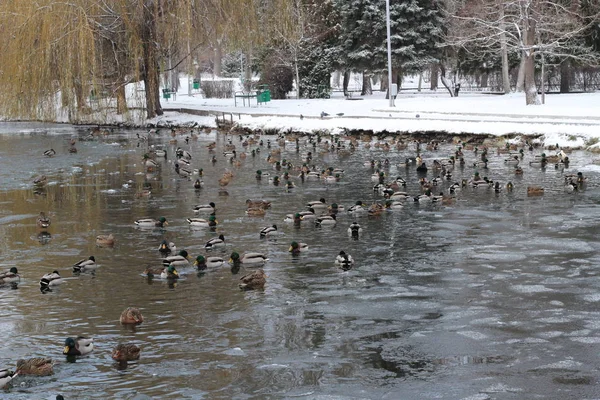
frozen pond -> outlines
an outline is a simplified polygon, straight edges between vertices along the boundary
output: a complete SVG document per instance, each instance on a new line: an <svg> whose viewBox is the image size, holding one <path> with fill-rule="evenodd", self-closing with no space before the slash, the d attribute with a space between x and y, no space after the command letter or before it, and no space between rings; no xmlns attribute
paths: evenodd
<svg viewBox="0 0 600 400"><path fill-rule="evenodd" d="M404 208L373 217L355 217L340 211L334 228L317 228L306 220L298 226L283 221L286 215L305 209L306 203L322 198L349 207L359 199L368 204L384 199L373 191L372 170L364 161L389 159L388 177L404 177L410 195L421 194L416 167L404 167L404 159L416 156L413 142L404 150L384 150L359 140L357 151L327 152L301 139L298 153L293 141L287 142L280 156L300 167L302 154L312 150L318 170L331 166L345 169L339 183L293 179L297 187L289 191L269 183L267 175L283 174L266 161L269 151L281 148L276 137L262 137L264 145L243 147L238 135L197 132L198 140L183 141L187 133L177 135L177 144L170 144L170 132L151 133L149 141L139 141L136 134L148 135L147 131L116 131L87 138L90 130L67 125L0 124L0 229L2 233L0 270L16 266L23 278L17 287L0 286L1 368L15 368L17 359L44 356L56 360L53 377L17 377L12 388L0 396L9 399L54 399L59 392L67 398L174 399L546 399L595 398L598 394L598 352L600 344L600 264L598 235L600 191L599 174L592 154L572 152L569 169L535 168L528 165L543 150L525 151L521 177L502 161L507 157L490 150L488 170L477 169L492 180L515 183L512 191L465 187L449 205L408 202ZM239 291L239 277L253 269L232 270L228 265L202 274L183 269L183 278L174 284L141 276L147 265L158 267L162 259L157 247L164 237L194 257L258 251L268 254L265 291ZM192 180L176 175L173 164L177 145L192 152L192 168L203 169L204 188L195 191ZM68 364L61 352L66 336L93 336L96 348L91 354ZM191 229L185 219L194 216L194 205L216 202L217 230ZM142 348L140 359L124 367L111 361L111 351L117 343L133 342ZM446 192L452 182L471 178L478 155L465 150L466 165L433 190ZM133 329L119 325L119 313L130 305L141 308L146 321ZM141 161L151 144L168 150L168 159L157 159L160 167L148 174ZM50 293L40 293L39 278L55 269L68 279ZM273 201L265 217L246 216L246 198ZM581 171L589 180L584 190L566 193L563 176ZM70 265L93 254L100 265L95 273L73 274ZM170 222L166 229L140 229L133 224L138 218L163 216ZM356 267L345 273L332 263L341 249L355 257ZM422 152L425 160L448 158L457 147L447 142L435 150ZM228 162L222 151L229 140L248 156L237 164ZM224 249L204 251L204 242L221 234L227 239ZM53 222L45 235L35 226L39 211L47 212ZM117 240L114 248L97 248L95 236L112 233ZM309 249L294 257L287 251L292 240L309 244ZM364 234L355 241L346 232L353 220L360 222ZM266 239L258 238L261 227L277 224L279 233ZM227 168L235 175L223 193L217 182ZM527 185L544 186L544 196L527 197ZM49 178L42 190L31 183L41 173ZM77 153L68 153L70 139L77 138ZM50 159L42 153L52 147L58 154ZM135 195L145 188L151 189L151 197ZM259 168L265 175L260 182L254 178ZM216 140L214 154L206 146ZM254 158L250 150L261 149Z"/></svg>

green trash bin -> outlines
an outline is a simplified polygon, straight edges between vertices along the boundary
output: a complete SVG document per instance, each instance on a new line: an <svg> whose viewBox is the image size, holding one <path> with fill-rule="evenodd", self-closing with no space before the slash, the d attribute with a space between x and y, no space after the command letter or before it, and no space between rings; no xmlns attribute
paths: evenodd
<svg viewBox="0 0 600 400"><path fill-rule="evenodd" d="M196 89L200 89L200 80L198 79L194 79L193 82L193 89L198 90Z"/></svg>
<svg viewBox="0 0 600 400"><path fill-rule="evenodd" d="M269 91L268 89L263 92L263 100L264 102L268 102L271 101L271 96L270 89Z"/></svg>
<svg viewBox="0 0 600 400"><path fill-rule="evenodd" d="M166 99L170 99L171 95L171 94L170 90L165 88L166 89L162 89L163 94L163 98Z"/></svg>

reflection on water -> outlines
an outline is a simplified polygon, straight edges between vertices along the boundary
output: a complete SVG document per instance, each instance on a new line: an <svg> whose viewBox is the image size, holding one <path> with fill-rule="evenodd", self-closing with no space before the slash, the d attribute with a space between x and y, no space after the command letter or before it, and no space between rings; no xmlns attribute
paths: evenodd
<svg viewBox="0 0 600 400"><path fill-rule="evenodd" d="M315 228L310 222L283 223L285 216L305 209L308 202L324 198L348 208L359 199L368 204L383 198L373 190L372 170L363 161L389 159L388 177L404 177L410 195L421 193L415 166L404 167L404 160L415 155L414 144L401 151L360 144L357 151L327 152L300 139L299 152L291 140L283 149L274 136L245 148L237 136L203 132L185 144L186 132L173 138L167 129L140 143L135 131L115 131L108 135L88 137L89 131L68 126L4 124L0 127L0 220L2 269L18 266L21 282L0 287L0 333L5 340L0 355L0 367L15 367L16 359L43 356L57 360L54 377L19 377L5 398L53 398L59 392L71 398L258 398L468 398L554 398L593 397L597 360L590 346L599 343L597 265L598 175L587 154L573 151L569 169L529 167L535 151L524 156L524 175L515 176L502 155L490 154L486 176L503 183L513 180L514 191L464 187L450 205L407 202L404 208L373 217L338 214L336 227ZM239 291L239 277L254 269L247 266L226 266L197 273L193 266L179 268L180 280L148 279L141 274L147 266L160 267L162 256L157 247L164 239L189 252L193 259L198 255L228 257L232 251L267 253L265 291ZM294 178L295 189L269 184L269 177L283 174L266 161L269 151L280 149L283 158L299 166L309 150L317 167L339 167L345 170L338 183ZM194 179L177 176L173 162L177 145L192 153L191 169L203 169L203 188L194 189ZM93 354L68 361L61 355L65 337L80 335L96 339ZM218 225L214 230L190 228L185 218L195 217L193 206L215 202ZM117 344L131 342L142 348L140 360L123 365L111 361L111 351ZM474 153L466 150L467 166L454 169L452 180L442 182L433 191L446 191L452 182L473 176ZM582 170L589 180L585 190L567 194L564 189L564 175ZM140 308L146 320L139 326L120 326L119 314L129 306ZM273 201L265 216L246 216L246 199ZM38 279L56 269L66 280L42 295ZM149 147L167 149L167 158L157 158L158 166L148 171L141 162ZM99 266L91 273L72 274L72 264L93 254ZM354 256L356 267L343 273L332 263L341 249ZM166 228L137 228L133 222L143 217L168 219ZM456 147L446 143L437 150L424 151L425 161L449 156ZM223 233L226 246L205 251L205 242ZM35 220L42 210L51 218L50 228L41 232ZM347 234L348 225L356 219L364 229L358 240ZM294 239L310 247L294 257L287 250ZM230 162L223 152L230 139L237 149L238 158ZM527 185L544 185L544 196L527 197ZM114 234L113 247L98 247L97 236ZM278 233L260 239L260 229L277 223ZM227 169L235 176L223 191L218 183ZM76 154L69 152L72 137L78 137ZM45 174L46 184L33 185L34 178ZM50 147L58 153L50 159L42 154ZM207 146L214 141L218 142L213 154ZM255 176L258 169L264 172L260 182Z"/></svg>

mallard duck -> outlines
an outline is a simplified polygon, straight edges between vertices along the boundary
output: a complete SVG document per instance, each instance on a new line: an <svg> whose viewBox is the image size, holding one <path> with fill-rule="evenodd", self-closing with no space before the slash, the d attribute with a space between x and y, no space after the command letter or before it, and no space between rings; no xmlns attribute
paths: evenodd
<svg viewBox="0 0 600 400"><path fill-rule="evenodd" d="M175 165L175 172L179 175L183 177L188 177L192 175L194 173L193 172L190 168L184 167L180 167L180 165L181 164L177 163Z"/></svg>
<svg viewBox="0 0 600 400"><path fill-rule="evenodd" d="M299 254L299 253L308 249L308 244L304 243L300 243L295 241L292 241L290 247L288 251L292 253L292 255L294 255Z"/></svg>
<svg viewBox="0 0 600 400"><path fill-rule="evenodd" d="M50 226L51 222L44 212L40 212L40 213L37 219L37 226L42 229L46 229Z"/></svg>
<svg viewBox="0 0 600 400"><path fill-rule="evenodd" d="M354 261L351 255L347 254L343 251L341 251L338 255L335 260L335 264L339 266L339 268L340 268L346 271L350 269L351 269L354 264Z"/></svg>
<svg viewBox="0 0 600 400"><path fill-rule="evenodd" d="M368 209L364 208L362 201L357 201L355 204L348 209L348 213L355 214L363 214L367 212L367 210Z"/></svg>
<svg viewBox="0 0 600 400"><path fill-rule="evenodd" d="M329 209L330 214L336 214L345 210L344 206L336 203L332 203Z"/></svg>
<svg viewBox="0 0 600 400"><path fill-rule="evenodd" d="M204 186L204 182L199 179L196 179L193 186L194 186L195 189L200 189Z"/></svg>
<svg viewBox="0 0 600 400"><path fill-rule="evenodd" d="M268 259L265 255L261 253L253 252L245 253L242 257L236 252L232 252L230 258L229 262L234 264L242 264L261 265L265 263Z"/></svg>
<svg viewBox="0 0 600 400"><path fill-rule="evenodd" d="M269 227L265 227L261 229L260 233L259 233L261 238L263 238L277 232L277 225L273 224L275 225L273 225Z"/></svg>
<svg viewBox="0 0 600 400"><path fill-rule="evenodd" d="M33 182L35 186L42 186L46 184L47 182L47 178L45 175L41 175L37 177L36 177Z"/></svg>
<svg viewBox="0 0 600 400"><path fill-rule="evenodd" d="M358 222L353 222L349 227L347 231L350 236L356 238L358 238L362 233L362 228Z"/></svg>
<svg viewBox="0 0 600 400"><path fill-rule="evenodd" d="M541 153L543 154L539 157L535 156L537 157L532 161L529 162L529 165L533 167L544 167L547 165L548 161L544 153Z"/></svg>
<svg viewBox="0 0 600 400"><path fill-rule="evenodd" d="M172 242L168 242L164 239L159 246L158 251L163 254L169 254L175 252L176 252L176 247L174 243Z"/></svg>
<svg viewBox="0 0 600 400"><path fill-rule="evenodd" d="M188 254L189 253L185 250L181 250L178 255L170 256L163 259L162 262L164 266L177 266L177 267L189 265Z"/></svg>
<svg viewBox="0 0 600 400"><path fill-rule="evenodd" d="M0 275L0 285L7 283L11 283L20 281L20 275L19 275L17 267L12 267L7 271L1 272Z"/></svg>
<svg viewBox="0 0 600 400"><path fill-rule="evenodd" d="M73 272L84 272L94 270L97 266L94 256L91 256L87 259L83 259L79 261L73 265Z"/></svg>
<svg viewBox="0 0 600 400"><path fill-rule="evenodd" d="M387 200L385 204L385 208L388 210L400 210L404 208L404 204L402 202L398 201Z"/></svg>
<svg viewBox="0 0 600 400"><path fill-rule="evenodd" d="M425 193L414 197L414 201L422 203L423 202L430 202L432 199L432 195L431 190L428 189Z"/></svg>
<svg viewBox="0 0 600 400"><path fill-rule="evenodd" d="M7 369L0 369L0 388L6 388L7 386L11 381L13 379L17 376L18 376L18 373Z"/></svg>
<svg viewBox="0 0 600 400"><path fill-rule="evenodd" d="M512 192L514 188L514 187L513 183L509 181L506 185L506 189L508 192Z"/></svg>
<svg viewBox="0 0 600 400"><path fill-rule="evenodd" d="M88 338L81 336L74 338L70 337L65 340L65 346L63 350L63 355L73 356L77 356L89 354L93 351L94 346L92 338Z"/></svg>
<svg viewBox="0 0 600 400"><path fill-rule="evenodd" d="M98 235L96 238L96 245L100 247L111 247L115 244L115 240L114 235L110 234L108 235Z"/></svg>
<svg viewBox="0 0 600 400"><path fill-rule="evenodd" d="M193 227L207 228L208 227L215 227L217 226L218 222L215 215L211 215L207 221L207 219L199 218L188 218L186 219L190 226Z"/></svg>
<svg viewBox="0 0 600 400"><path fill-rule="evenodd" d="M528 186L527 189L527 195L530 196L540 196L544 194L544 188L539 186Z"/></svg>
<svg viewBox="0 0 600 400"><path fill-rule="evenodd" d="M252 200L248 199L247 198L246 203L248 209L253 208L261 208L266 209L271 207L271 202L264 200Z"/></svg>
<svg viewBox="0 0 600 400"><path fill-rule="evenodd" d="M513 166L517 166L520 162L519 157L515 155L515 156L505 159L504 162L506 165Z"/></svg>
<svg viewBox="0 0 600 400"><path fill-rule="evenodd" d="M63 280L58 271L57 272L56 270L51 273L46 274L41 278L40 283L40 287L43 289L48 289L49 287L56 286L62 284L64 280Z"/></svg>
<svg viewBox="0 0 600 400"><path fill-rule="evenodd" d="M54 157L52 156L56 155L56 151L55 150L51 148L51 149L44 151L43 155L47 157Z"/></svg>
<svg viewBox="0 0 600 400"><path fill-rule="evenodd" d="M182 158L187 160L191 160L192 159L192 155L189 152L178 147L176 150L176 157L178 158Z"/></svg>
<svg viewBox="0 0 600 400"><path fill-rule="evenodd" d="M52 359L48 358L32 358L28 359L18 359L16 369L19 375L48 376L53 374L53 363Z"/></svg>
<svg viewBox="0 0 600 400"><path fill-rule="evenodd" d="M293 222L294 223L298 224L302 221L302 217L300 213L297 213L293 214L287 214L285 218L284 217L284 222L289 223Z"/></svg>
<svg viewBox="0 0 600 400"><path fill-rule="evenodd" d="M137 220L133 223L141 227L163 227L168 224L168 223L165 217L160 217L158 220L150 218L145 218Z"/></svg>
<svg viewBox="0 0 600 400"><path fill-rule="evenodd" d="M126 344L118 344L113 350L111 356L113 360L121 362L131 361L139 359L141 350L138 346L132 343L128 343Z"/></svg>
<svg viewBox="0 0 600 400"><path fill-rule="evenodd" d="M263 289L266 282L266 275L262 268L255 271L240 278L241 283L239 285L240 289L245 290Z"/></svg>
<svg viewBox="0 0 600 400"><path fill-rule="evenodd" d="M194 264L197 268L200 271L204 270L208 268L217 268L222 266L226 261L222 258L217 256L205 257L201 255L196 257Z"/></svg>
<svg viewBox="0 0 600 400"><path fill-rule="evenodd" d="M327 206L325 198L321 198L317 201L312 201L307 204L307 208L310 209L312 208L315 212L317 211L321 211L321 212L327 209L329 207Z"/></svg>
<svg viewBox="0 0 600 400"><path fill-rule="evenodd" d="M198 205L193 208L193 211L197 213L213 213L216 211L216 207L214 202L210 202L209 204Z"/></svg>
<svg viewBox="0 0 600 400"><path fill-rule="evenodd" d="M315 225L318 227L322 227L324 226L331 227L337 224L335 213L331 215L318 217L315 221Z"/></svg>
<svg viewBox="0 0 600 400"><path fill-rule="evenodd" d="M120 324L141 324L144 320L143 316L141 312L138 308L132 307L128 307L121 313L120 318Z"/></svg>
<svg viewBox="0 0 600 400"><path fill-rule="evenodd" d="M222 246L225 244L225 239L223 234L220 234L217 238L213 238L206 242L205 247L206 249L210 249Z"/></svg>
<svg viewBox="0 0 600 400"><path fill-rule="evenodd" d="M148 278L152 278L156 276L161 276L161 275L165 269L164 267L154 268L153 268L149 266L144 270L143 274L147 276Z"/></svg>
<svg viewBox="0 0 600 400"><path fill-rule="evenodd" d="M179 274L175 267L176 266L170 265L162 271L161 275L161 279L170 279L170 280L179 278Z"/></svg>

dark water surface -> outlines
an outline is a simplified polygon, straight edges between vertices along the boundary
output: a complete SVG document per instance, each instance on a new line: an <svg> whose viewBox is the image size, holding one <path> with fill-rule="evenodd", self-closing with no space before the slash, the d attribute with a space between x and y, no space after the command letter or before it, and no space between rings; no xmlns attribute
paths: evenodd
<svg viewBox="0 0 600 400"><path fill-rule="evenodd" d="M500 156L491 151L489 169L481 174L502 182L514 181L514 192L464 188L451 205L407 203L404 209L373 218L339 215L337 227L319 229L304 221L299 229L283 221L285 215L304 209L307 202L321 198L350 207L357 199L370 203L382 197L372 191L371 168L363 166L365 159L390 160L389 177L405 177L410 194L420 194L415 167L396 166L416 149L384 151L374 147L340 155L312 149L302 140L299 154L289 141L280 156L300 166L300 155L311 149L318 168L332 166L346 170L340 182L299 181L291 192L254 178L256 169L277 173L267 161L267 136L259 154L233 166L223 155L224 144L231 138L239 154L244 150L237 136L203 132L188 144L178 135L178 145L170 144L168 130L139 143L133 130L78 141L76 154L67 153L71 137L85 138L89 131L68 126L5 123L0 126L0 269L17 266L23 278L17 288L0 287L0 367L15 368L16 359L38 356L52 357L57 362L53 377L18 377L0 399L50 399L60 392L68 399L100 398L247 399L562 399L598 397L598 351L600 347L599 208L598 170L590 154L573 151L569 170L537 169L527 165L540 150L525 153L523 177L516 177ZM226 248L209 253L229 258L230 251L268 253L266 290L240 292L237 279L252 269L244 267L234 276L229 265L198 275L190 267L176 284L144 278L141 273L147 265L160 266L159 244L164 237L192 255L205 254L204 242L222 233L226 238ZM203 168L205 187L199 191L173 171L174 149L179 145L193 154L193 168ZM68 364L61 354L65 337L80 335L94 337L94 353ZM213 201L217 204L217 230L190 229L185 219L194 216L192 207ZM113 346L130 341L142 347L141 358L123 368L110 359ZM140 163L148 145L163 145L169 155L156 172L147 173ZM53 292L41 294L38 282L42 275L56 269L69 279ZM121 327L117 318L128 305L141 308L146 321L136 328ZM273 206L264 217L247 217L244 212L247 198L272 200ZM566 193L563 175L582 171L589 180L584 191ZM93 254L100 265L96 272L73 276L70 265ZM132 223L138 218L163 216L170 222L166 229L139 229ZM340 249L356 258L356 268L346 273L336 268L333 262ZM475 154L466 151L467 167L455 170L452 181L472 177ZM423 155L426 160L448 157L456 147L448 143ZM97 248L95 236L110 233L117 237L115 248ZM53 220L47 235L41 235L35 220L42 210ZM365 234L355 242L345 231L353 220L360 221ZM291 240L308 243L309 250L294 258L287 252ZM226 168L235 174L224 196L217 182ZM259 239L259 229L275 223L280 233L269 239ZM527 197L526 186L540 184L547 190L543 196ZM40 191L31 183L39 173L48 176L48 184ZM135 197L145 183L151 186L152 197ZM206 145L217 140L214 165ZM58 153L51 159L41 154L51 147Z"/></svg>

